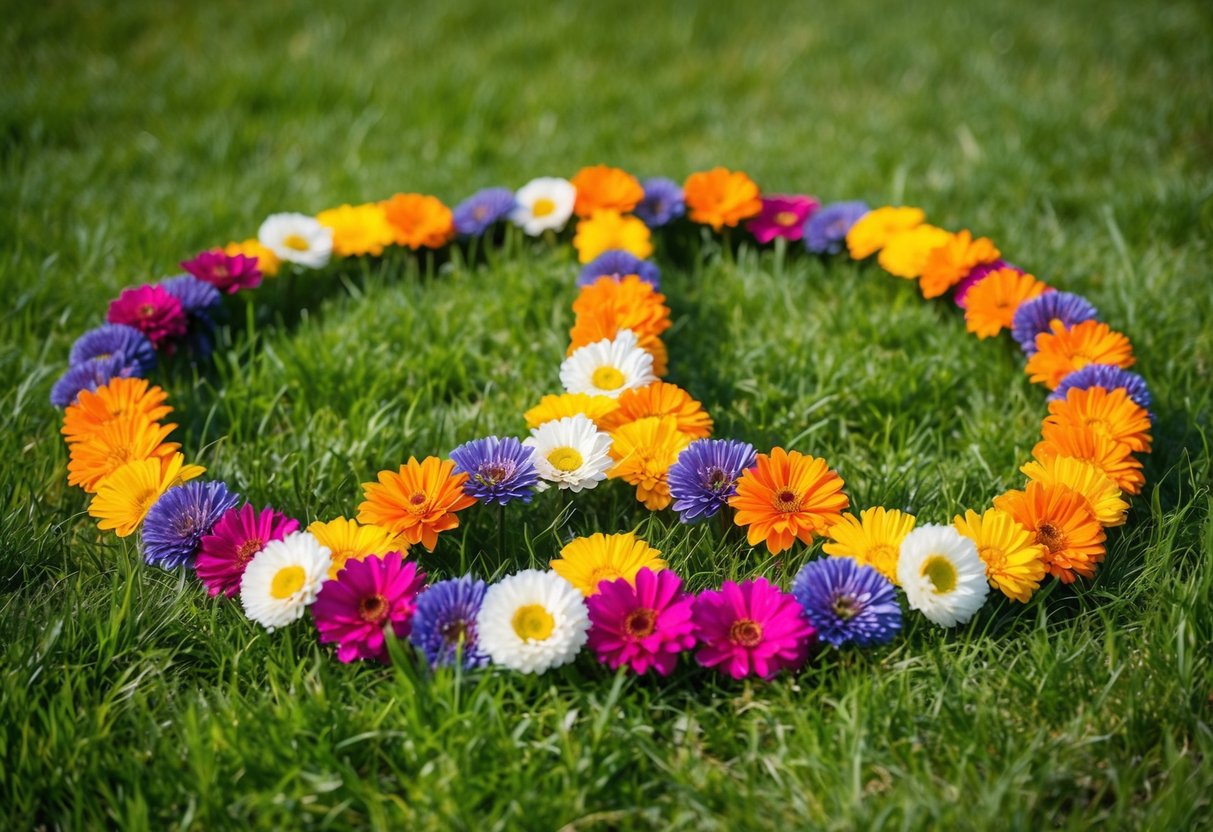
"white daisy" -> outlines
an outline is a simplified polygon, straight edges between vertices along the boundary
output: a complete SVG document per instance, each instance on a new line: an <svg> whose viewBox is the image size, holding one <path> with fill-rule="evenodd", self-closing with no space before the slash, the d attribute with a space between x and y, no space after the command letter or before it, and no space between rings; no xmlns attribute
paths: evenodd
<svg viewBox="0 0 1213 832"><path fill-rule="evenodd" d="M607 476L607 472L615 462L610 458L611 439L608 433L599 431L595 423L582 413L547 422L533 429L530 436L521 443L534 449L534 464L542 479L574 492L593 488Z"/></svg>
<svg viewBox="0 0 1213 832"><path fill-rule="evenodd" d="M608 396L617 399L625 390L647 386L658 379L652 371L653 359L651 354L639 347L636 335L631 330L623 329L612 339L605 339L580 347L564 360L560 369L560 378L566 392Z"/></svg>
<svg viewBox="0 0 1213 832"><path fill-rule="evenodd" d="M476 622L480 648L490 656L492 662L523 673L540 673L571 662L586 642L590 623L583 594L555 572L530 569L506 577L487 589Z"/></svg>
<svg viewBox="0 0 1213 832"><path fill-rule="evenodd" d="M241 603L248 618L263 625L269 631L285 626L302 617L305 608L314 602L331 566L331 552L310 533L301 531L289 534L283 540L269 542L248 564L241 580Z"/></svg>
<svg viewBox="0 0 1213 832"><path fill-rule="evenodd" d="M901 544L897 568L897 577L906 594L910 607L921 612L934 623L944 627L949 627L969 621L985 601L989 591L985 566L973 541L963 536L952 526L925 524L911 531Z"/></svg>
<svg viewBox="0 0 1213 832"><path fill-rule="evenodd" d="M508 217L512 222L522 227L527 235L536 236L549 229L556 231L562 230L572 214L576 196L576 189L570 181L561 178L543 177L532 180L515 193L515 206Z"/></svg>
<svg viewBox="0 0 1213 832"><path fill-rule="evenodd" d="M332 230L318 222L315 218L299 213L279 213L268 216L258 230L258 241L273 252L279 259L309 268L320 268L328 263L332 252Z"/></svg>

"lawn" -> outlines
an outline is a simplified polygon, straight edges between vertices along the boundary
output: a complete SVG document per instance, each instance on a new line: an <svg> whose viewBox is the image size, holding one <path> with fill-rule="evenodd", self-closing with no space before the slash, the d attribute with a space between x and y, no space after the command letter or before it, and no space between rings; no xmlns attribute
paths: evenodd
<svg viewBox="0 0 1213 832"><path fill-rule="evenodd" d="M1213 786L1213 522L1210 518L1213 174L1213 17L1201 3L944 4L506 3L7 3L0 55L0 285L8 299L0 331L0 826L7 828L752 829L1207 827ZM1026 606L994 598L970 625L944 632L914 614L904 635L885 649L821 653L803 672L768 683L727 681L683 663L668 680L613 675L588 656L546 676L423 670L403 647L390 667L339 664L306 623L269 636L186 574L144 567L135 541L98 533L82 493L65 485L66 452L47 396L76 335L98 323L120 288L171 273L198 249L253 235L263 216L421 191L454 203L481 186L520 184L599 162L676 178L719 164L749 172L765 189L922 206L935 224L990 235L1010 260L1059 287L1086 295L1132 341L1158 413L1147 485L1094 581L1049 585ZM523 434L521 412L558 386L577 268L570 249L512 236L509 250L485 258L401 256L282 279L230 301L214 366L177 362L162 375L185 451L236 491L306 521L352 515L375 472L488 433ZM1018 485L1046 407L1010 339L974 340L950 304L923 302L914 287L871 266L758 248L737 238L729 252L695 239L657 252L673 317L670 375L714 414L718 435L821 454L842 472L854 506L894 505L936 523ZM622 483L610 483L566 507L554 492L512 512L502 553L493 512L473 509L422 563L431 576L498 575L547 562L569 534L638 529L697 588L761 574L785 585L818 545L775 559L711 525L685 526L670 511L649 515Z"/></svg>

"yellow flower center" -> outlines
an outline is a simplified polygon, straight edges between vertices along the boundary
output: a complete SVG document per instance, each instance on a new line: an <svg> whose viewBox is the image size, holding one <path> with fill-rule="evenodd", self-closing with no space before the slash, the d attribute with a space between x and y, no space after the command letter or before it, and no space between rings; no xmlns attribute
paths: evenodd
<svg viewBox="0 0 1213 832"><path fill-rule="evenodd" d="M957 587L958 577L954 564L948 558L942 555L933 555L924 562L920 573L930 580L936 594L947 594Z"/></svg>
<svg viewBox="0 0 1213 832"><path fill-rule="evenodd" d="M532 213L534 217L541 218L552 214L555 210L556 206L554 201L548 198L544 197L536 200L532 206Z"/></svg>
<svg viewBox="0 0 1213 832"><path fill-rule="evenodd" d="M582 466L583 462L583 456L579 451L571 447L567 447L558 448L550 452L547 457L550 464L558 470L565 472L571 472L576 470Z"/></svg>
<svg viewBox="0 0 1213 832"><path fill-rule="evenodd" d="M763 629L761 624L751 619L745 618L739 618L730 626L730 640L740 646L750 648L759 644L762 639Z"/></svg>
<svg viewBox="0 0 1213 832"><path fill-rule="evenodd" d="M986 565L988 572L993 573L1002 570L1006 567L1007 558L1006 553L1001 547L987 544L979 547L979 556Z"/></svg>
<svg viewBox="0 0 1213 832"><path fill-rule="evenodd" d="M625 380L623 373L615 367L609 365L598 367L594 372L591 380L594 387L603 390L615 390L621 388Z"/></svg>
<svg viewBox="0 0 1213 832"><path fill-rule="evenodd" d="M895 564L899 554L898 550L890 544L884 543L872 545L865 551L865 558L869 564L886 564L891 563Z"/></svg>
<svg viewBox="0 0 1213 832"><path fill-rule="evenodd" d="M428 501L428 496L426 492L422 491L418 491L409 496L407 509L414 514L420 514L425 512Z"/></svg>
<svg viewBox="0 0 1213 832"><path fill-rule="evenodd" d="M542 604L528 604L518 608L512 618L511 624L518 637L524 640L544 641L553 633L555 623L554 619Z"/></svg>
<svg viewBox="0 0 1213 832"><path fill-rule="evenodd" d="M623 577L622 573L615 567L607 565L592 568L588 581L589 585L595 594L598 590L599 583L604 580L613 581Z"/></svg>
<svg viewBox="0 0 1213 832"><path fill-rule="evenodd" d="M137 514L141 519L148 512L160 495L159 491L155 489L151 489L143 491L136 495L134 501Z"/></svg>
<svg viewBox="0 0 1213 832"><path fill-rule="evenodd" d="M287 248L296 251L307 251L310 247L308 241L300 235L296 234L290 234L284 238L283 245Z"/></svg>
<svg viewBox="0 0 1213 832"><path fill-rule="evenodd" d="M271 582L270 593L275 599L282 600L288 599L300 590L305 583L306 573L302 566L292 564L279 569L275 574Z"/></svg>
<svg viewBox="0 0 1213 832"><path fill-rule="evenodd" d="M795 492L788 488L783 488L773 494L772 506L778 511L788 513L795 512L800 509L801 500Z"/></svg>
<svg viewBox="0 0 1213 832"><path fill-rule="evenodd" d="M775 221L779 226L790 227L796 224L797 216L794 212L788 211L783 211L776 214Z"/></svg>

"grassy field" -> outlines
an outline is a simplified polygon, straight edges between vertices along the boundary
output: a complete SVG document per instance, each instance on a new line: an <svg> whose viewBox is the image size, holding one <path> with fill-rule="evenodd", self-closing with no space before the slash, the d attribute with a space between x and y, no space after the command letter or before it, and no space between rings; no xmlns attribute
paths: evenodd
<svg viewBox="0 0 1213 832"><path fill-rule="evenodd" d="M1203 5L1076 2L1029 10L990 0L926 4L562 4L298 4L8 3L0 48L0 371L0 828L284 828L557 829L1194 828L1208 825L1213 791L1213 523L1210 519L1213 183L1213 18ZM884 650L824 654L801 674L769 684L727 683L685 665L669 681L614 677L588 657L544 677L423 672L403 653L391 667L339 665L306 625L270 637L187 575L143 567L134 543L97 533L80 492L65 486L66 456L47 395L76 335L98 322L119 288L168 274L197 249L252 234L267 212L307 211L418 189L454 202L474 190L602 162L676 178L718 163L745 170L771 190L922 205L935 223L991 235L1009 259L1058 286L1084 294L1132 340L1159 414L1148 484L1095 581L1042 591L1027 608L997 599L959 632L942 632L915 615L905 636ZM157 380L170 389L185 449L236 490L307 520L355 512L362 482L410 455L438 454L485 432L522 433L521 411L555 388L574 296L572 252L528 243L476 265L398 258L269 283L248 307L232 301L215 367L174 366ZM658 252L676 325L668 336L672 378L705 402L723 435L825 455L844 475L854 504L900 506L936 523L1018 484L1045 406L1009 339L980 342L966 335L957 313L872 268L742 248L733 258L696 247ZM512 514L507 552L498 552L492 514L474 510L423 564L434 576L474 569L487 578L550 559L565 534L638 528L697 586L763 573L785 583L812 551L774 561L717 532L644 512L622 484L580 498L564 523L556 494Z"/></svg>

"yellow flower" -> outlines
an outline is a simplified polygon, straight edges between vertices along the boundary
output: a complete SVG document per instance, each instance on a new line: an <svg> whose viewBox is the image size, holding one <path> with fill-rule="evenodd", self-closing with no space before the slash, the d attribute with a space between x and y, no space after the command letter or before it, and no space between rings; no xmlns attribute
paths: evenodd
<svg viewBox="0 0 1213 832"><path fill-rule="evenodd" d="M667 479L668 472L682 450L690 444L692 437L680 431L678 418L674 416L648 417L623 425L611 433L612 445L610 453L617 464L608 472L608 477L622 479L637 488L637 497L650 511L658 511L668 506L672 500Z"/></svg>
<svg viewBox="0 0 1213 832"><path fill-rule="evenodd" d="M597 210L587 219L582 219L578 224L573 243L578 253L579 263L589 263L606 250L625 250L642 259L648 258L653 252L650 229L639 219L632 216L624 216L615 211Z"/></svg>
<svg viewBox="0 0 1213 832"><path fill-rule="evenodd" d="M333 231L333 254L344 257L364 255L381 255L385 247L394 242L394 232L381 203L367 203L355 206L347 204L320 212L316 217L317 221Z"/></svg>
<svg viewBox="0 0 1213 832"><path fill-rule="evenodd" d="M371 555L383 555L393 552L406 553L410 545L403 537L382 526L371 524L361 524L357 521L339 517L327 522L315 521L306 528L320 543L331 551L331 565L328 575L330 579L336 578L348 560L361 560Z"/></svg>
<svg viewBox="0 0 1213 832"><path fill-rule="evenodd" d="M893 235L916 227L925 221L925 214L921 209L909 207L894 207L886 206L869 212L859 219L848 231L846 240L850 256L857 260L866 258L882 249Z"/></svg>
<svg viewBox="0 0 1213 832"><path fill-rule="evenodd" d="M611 581L623 578L634 584L636 574L645 566L655 572L668 567L660 552L632 533L605 535L600 532L587 537L579 537L564 546L560 553L562 558L550 561L550 568L587 596L597 594L600 581Z"/></svg>
<svg viewBox="0 0 1213 832"><path fill-rule="evenodd" d="M583 414L601 428L601 419L619 406L618 401L606 396L577 393L566 393L558 395L544 395L539 404L525 412L524 417L529 428L534 429L545 423L569 416Z"/></svg>
<svg viewBox="0 0 1213 832"><path fill-rule="evenodd" d="M1084 460L1062 456L1047 456L1043 459L1027 463L1019 469L1031 480L1047 485L1057 485L1066 486L1084 497L1097 520L1105 527L1123 525L1129 505L1122 497L1122 492L1110 477L1092 463Z"/></svg>
<svg viewBox="0 0 1213 832"><path fill-rule="evenodd" d="M938 227L924 224L909 230L895 234L889 238L878 256L878 264L892 275L908 279L915 279L921 274L927 263L932 251L948 242L951 237L950 233Z"/></svg>
<svg viewBox="0 0 1213 832"><path fill-rule="evenodd" d="M1026 603L1047 572L1045 561L1047 548L1036 542L1035 535L1004 511L993 507L980 516L974 510L967 510L964 517L956 516L952 524L961 534L974 542L986 568L987 578L991 586L998 589L1011 599Z"/></svg>
<svg viewBox="0 0 1213 832"><path fill-rule="evenodd" d="M165 459L153 458L128 462L120 467L100 482L89 508L89 515L99 520L98 527L102 530L114 530L119 537L127 537L140 526L147 513L163 493L173 486L181 484L204 473L205 469L196 465L186 465L182 454L176 453Z"/></svg>
<svg viewBox="0 0 1213 832"><path fill-rule="evenodd" d="M230 256L242 255L256 258L258 269L264 277L272 277L277 275L280 269L280 260L270 249L261 244L256 237L239 242L230 242L223 249L224 253Z"/></svg>
<svg viewBox="0 0 1213 832"><path fill-rule="evenodd" d="M871 566L897 585L897 565L901 543L914 527L916 521L915 517L895 509L889 511L881 506L862 510L858 519L849 512L827 529L826 534L830 541L823 545L823 551L832 556L851 557L859 563Z"/></svg>

